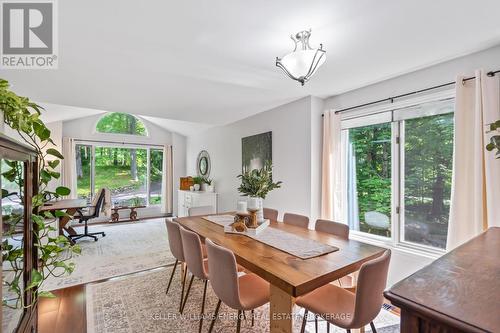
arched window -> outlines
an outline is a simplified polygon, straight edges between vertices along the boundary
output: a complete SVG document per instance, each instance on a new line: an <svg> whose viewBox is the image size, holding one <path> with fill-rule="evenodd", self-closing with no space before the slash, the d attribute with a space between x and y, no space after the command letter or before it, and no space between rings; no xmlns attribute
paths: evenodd
<svg viewBox="0 0 500 333"><path fill-rule="evenodd" d="M132 115L124 113L113 112L106 114L100 118L96 126L96 131L100 133L126 134L130 135L147 136L147 131L145 126L143 122L138 118Z"/></svg>

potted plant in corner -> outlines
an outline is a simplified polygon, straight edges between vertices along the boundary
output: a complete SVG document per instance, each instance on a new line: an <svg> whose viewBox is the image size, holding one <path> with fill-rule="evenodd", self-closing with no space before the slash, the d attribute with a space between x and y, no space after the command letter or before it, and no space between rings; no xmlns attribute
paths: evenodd
<svg viewBox="0 0 500 333"><path fill-rule="evenodd" d="M241 179L241 184L238 189L241 194L249 197L248 207L258 207L257 218L258 221L264 221L263 212L263 201L269 192L275 189L280 188L282 183L281 181L273 182L272 177L272 173L273 165L267 160L262 169L244 170L241 174L236 177Z"/></svg>

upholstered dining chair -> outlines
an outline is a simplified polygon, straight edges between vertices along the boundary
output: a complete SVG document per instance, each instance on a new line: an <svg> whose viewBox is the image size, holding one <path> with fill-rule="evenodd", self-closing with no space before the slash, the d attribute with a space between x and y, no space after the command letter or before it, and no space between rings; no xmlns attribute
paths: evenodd
<svg viewBox="0 0 500 333"><path fill-rule="evenodd" d="M342 238L346 240L349 239L349 226L345 224L329 220L321 219L316 220L315 229L317 231L328 233Z"/></svg>
<svg viewBox="0 0 500 333"><path fill-rule="evenodd" d="M246 311L251 310L252 314L252 326L254 321L254 309L255 309L269 302L270 292L270 288L269 283L254 274L245 274L238 277L236 260L233 253L229 250L215 244L207 238L206 243L208 255L208 259L209 275L212 288L219 299L214 314L208 333L212 332L222 302L233 309L238 310L237 329L235 330L239 333L241 325L241 316Z"/></svg>
<svg viewBox="0 0 500 333"><path fill-rule="evenodd" d="M358 329L370 324L373 333L377 333L373 321L380 311L383 303L383 292L386 286L389 265L391 254L391 250L386 250L381 256L363 264L360 269L356 291L355 294L349 291L331 284L327 284L297 299L296 304L306 309L302 324L301 333L304 333L307 316L309 311L324 318L327 322L345 329L350 333L350 329Z"/></svg>
<svg viewBox="0 0 500 333"><path fill-rule="evenodd" d="M188 210L188 215L191 216L207 215L211 214L215 214L215 208L212 206L200 206L196 207L190 207Z"/></svg>
<svg viewBox="0 0 500 333"><path fill-rule="evenodd" d="M176 259L175 263L172 270L171 276L170 276L166 292L167 296L177 267L179 263L183 266L185 259L180 229L181 229L180 225L176 222L167 220L166 223L170 250L172 254ZM185 269L182 278L182 289L180 302L179 309L180 313L182 310L183 300L187 273L187 269Z"/></svg>
<svg viewBox="0 0 500 333"><path fill-rule="evenodd" d="M278 210L273 209L269 208L263 208L263 211L264 219L268 219L272 221L276 221L278 218Z"/></svg>
<svg viewBox="0 0 500 333"><path fill-rule="evenodd" d="M180 229L185 262L188 269L192 274L181 309L181 313L182 313L186 304L193 281L195 277L203 281L204 283L204 288L201 306L199 329L200 333L202 329L207 287L209 277L208 274L208 260L203 258L202 244L199 236L195 233L184 228Z"/></svg>
<svg viewBox="0 0 500 333"><path fill-rule="evenodd" d="M284 224L288 224L300 227L305 228L307 229L309 225L309 218L306 216L290 213L285 213L283 219Z"/></svg>

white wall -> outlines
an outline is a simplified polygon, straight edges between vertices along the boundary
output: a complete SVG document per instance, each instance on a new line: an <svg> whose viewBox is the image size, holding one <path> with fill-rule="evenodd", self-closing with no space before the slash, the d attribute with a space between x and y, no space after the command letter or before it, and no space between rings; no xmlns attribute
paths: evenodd
<svg viewBox="0 0 500 333"><path fill-rule="evenodd" d="M274 169L273 174L273 179L283 181L282 187L270 193L265 200L265 206L278 209L282 215L285 211L311 215L311 124L311 96L258 114L225 126L219 126L189 137L187 143L187 172L192 175L196 175L196 159L200 150L207 150L211 156L212 166L211 176L215 182L215 188L219 195L219 211L234 211L239 196L237 190L240 183L236 177L241 171L242 159L241 138L265 132L272 131L272 144Z"/></svg>
<svg viewBox="0 0 500 333"><path fill-rule="evenodd" d="M375 84L358 89L326 99L325 104L325 108L333 108L340 109L373 101L426 88L433 86L455 81L457 75L473 76L476 69L483 69L486 71L491 71L500 70L500 45L486 50L417 71Z"/></svg>

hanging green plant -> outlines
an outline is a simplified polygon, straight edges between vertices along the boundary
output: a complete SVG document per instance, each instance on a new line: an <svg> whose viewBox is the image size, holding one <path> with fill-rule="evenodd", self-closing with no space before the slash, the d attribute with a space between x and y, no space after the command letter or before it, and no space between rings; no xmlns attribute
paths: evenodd
<svg viewBox="0 0 500 333"><path fill-rule="evenodd" d="M37 154L39 163L38 178L39 192L32 198L33 212L30 218L34 224L34 237L35 247L38 251L38 268L32 270L32 282L26 286L22 285L23 263L23 244L9 244L8 239L12 237L18 224L23 222L23 216L13 210L2 212L2 222L10 228L3 234L2 249L2 263L8 262L10 279L2 281L10 292L18 296L15 302L8 303L3 299L1 305L14 308L29 307L36 303L39 297L54 297L53 293L39 290L45 280L51 276L56 277L72 273L75 267L71 260L73 255L81 252L79 245L71 245L67 238L63 236L51 237L51 233L56 231L51 222L55 222L59 217L68 215L63 211L37 213L39 208L49 200L70 194L70 189L61 186L52 191L48 190L48 184L52 180L61 178L57 168L64 157L56 148L47 148L56 146L51 137L51 132L40 118L42 108L25 97L18 96L9 89L9 85L6 80L0 79L0 110L3 114L4 123L18 134ZM23 203L23 177L22 166L19 162L4 160L7 168L2 171L2 176L17 187L16 191L2 189L2 199L6 198L15 199L19 202ZM36 290L33 303L25 304L22 296L26 290Z"/></svg>
<svg viewBox="0 0 500 333"><path fill-rule="evenodd" d="M494 132L499 133L490 137L490 142L486 145L486 149L489 151L497 150L495 154L497 159L500 159L500 120L495 121L497 122L492 123L489 125L489 129L487 133L488 133Z"/></svg>

